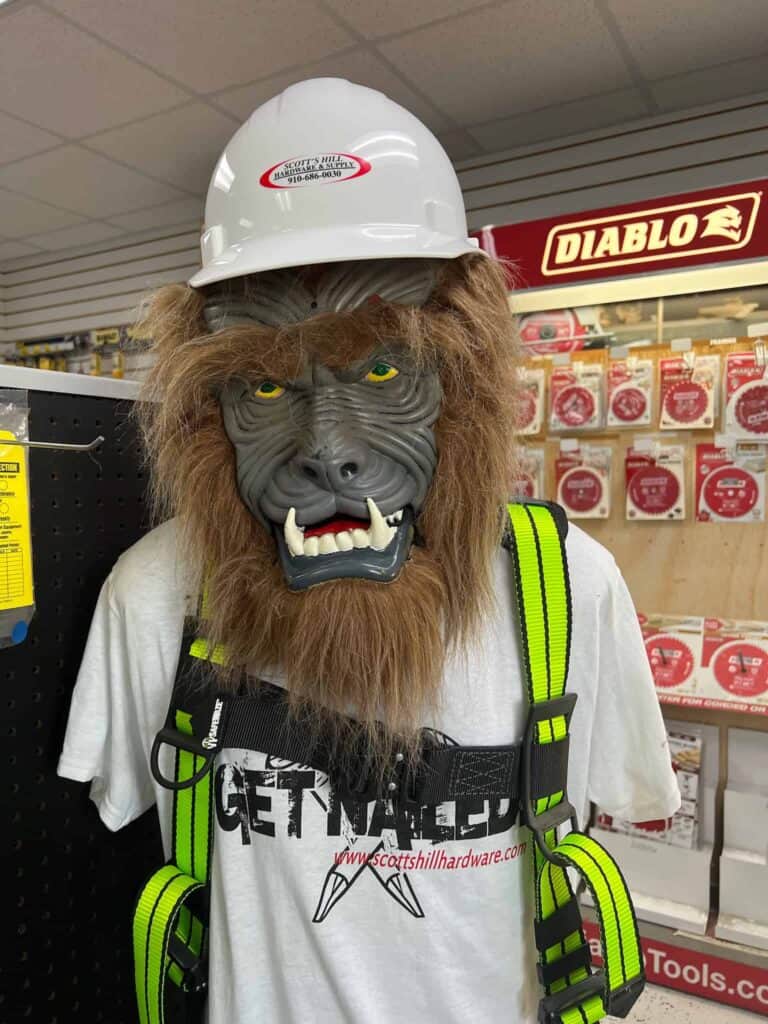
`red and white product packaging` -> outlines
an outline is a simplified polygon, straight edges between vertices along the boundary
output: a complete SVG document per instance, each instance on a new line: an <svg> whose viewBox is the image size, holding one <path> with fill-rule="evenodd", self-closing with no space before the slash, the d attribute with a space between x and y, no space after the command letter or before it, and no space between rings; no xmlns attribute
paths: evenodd
<svg viewBox="0 0 768 1024"><path fill-rule="evenodd" d="M768 713L768 623L735 620L705 619L699 691L706 704L718 707L724 702L750 706L759 713Z"/></svg>
<svg viewBox="0 0 768 1024"><path fill-rule="evenodd" d="M544 479L545 453L543 448L524 448L521 453L518 461L516 475L512 482L511 493L513 497L524 499L544 499Z"/></svg>
<svg viewBox="0 0 768 1024"><path fill-rule="evenodd" d="M696 494L696 520L703 522L745 523L765 521L766 454L764 446L753 442L734 442L726 447L712 444L697 444L696 449L695 484Z"/></svg>
<svg viewBox="0 0 768 1024"><path fill-rule="evenodd" d="M676 733L669 733L668 738L673 767L682 799L680 810L670 819L662 819L640 823L634 823L598 812L597 821L598 826L616 832L650 839L689 849L696 848L698 841L700 776L702 757L702 736Z"/></svg>
<svg viewBox="0 0 768 1024"><path fill-rule="evenodd" d="M661 429L713 429L718 407L718 387L720 360L719 355L695 355L688 351L682 355L663 358L659 362L660 384L660 410L659 425Z"/></svg>
<svg viewBox="0 0 768 1024"><path fill-rule="evenodd" d="M667 445L657 444L642 452L635 447L628 449L625 460L626 497L626 518L633 521L648 520L683 520L685 516L685 447L681 445Z"/></svg>
<svg viewBox="0 0 768 1024"><path fill-rule="evenodd" d="M625 360L618 360L610 362L607 375L607 426L619 428L645 426L651 424L653 397L653 364L651 360L629 357Z"/></svg>
<svg viewBox="0 0 768 1024"><path fill-rule="evenodd" d="M600 307L582 307L577 309L564 309L530 313L522 317L519 323L519 331L521 339L527 349L539 355L551 355L572 352L583 349L589 340L606 335L600 324Z"/></svg>
<svg viewBox="0 0 768 1024"><path fill-rule="evenodd" d="M755 352L728 353L726 357L724 378L725 432L730 436L768 442L768 370L759 362Z"/></svg>
<svg viewBox="0 0 768 1024"><path fill-rule="evenodd" d="M639 619L649 662L659 698L662 702L679 703L679 695L693 695L699 692L698 676L702 654L704 619L700 617L677 616L658 614L645 616L641 614Z"/></svg>
<svg viewBox="0 0 768 1024"><path fill-rule="evenodd" d="M543 417L545 386L545 372L543 368L526 368L522 369L520 376L520 386L517 397L517 403L515 419L518 434L524 436L536 435L541 432Z"/></svg>
<svg viewBox="0 0 768 1024"><path fill-rule="evenodd" d="M612 448L607 445L580 445L578 449L571 451L561 451L555 462L555 471L558 503L563 507L570 518L608 518L611 508L611 470Z"/></svg>
<svg viewBox="0 0 768 1024"><path fill-rule="evenodd" d="M603 410L604 372L602 365L597 363L575 363L569 367L556 367L552 372L550 380L550 430L554 432L597 430L603 425Z"/></svg>

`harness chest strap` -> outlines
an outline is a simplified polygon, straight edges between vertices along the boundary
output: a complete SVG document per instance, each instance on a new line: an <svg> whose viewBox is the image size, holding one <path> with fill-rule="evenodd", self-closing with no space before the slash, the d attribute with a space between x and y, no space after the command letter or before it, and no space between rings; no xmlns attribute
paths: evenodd
<svg viewBox="0 0 768 1024"><path fill-rule="evenodd" d="M609 855L595 842L576 830L576 815L566 796L568 726L576 697L565 694L570 639L571 609L563 539L566 528L557 529L561 510L534 503L509 505L510 529L505 543L513 556L530 710L524 743L505 747L425 748L426 771L417 779L410 778L395 767L388 796L430 804L468 796L521 798L523 819L535 836L536 940L540 955L539 975L546 992L538 1013L541 1024L591 1024L609 1012L624 1017L644 985L636 925L625 883ZM212 773L216 752L224 746L256 749L306 764L309 741L292 725L288 731L287 709L278 688L265 688L261 699L209 697L200 705L180 683L184 674L180 667L165 728L157 736L152 755L153 774L174 792L173 852L170 863L152 876L139 897L134 922L134 955L140 1024L164 1024L164 989L166 977L190 992L205 986L205 937L201 919L186 906L208 890L212 835ZM602 937L604 970L592 972L578 905L565 870L569 866L579 871L594 896ZM356 782L334 777L334 785L358 800L375 799L379 792L364 772ZM220 661L224 654L199 639L184 645L183 656ZM159 749L165 742L176 748L174 779L165 779L159 771ZM321 743L311 758L314 767L332 772ZM558 843L557 828L570 819L574 831Z"/></svg>

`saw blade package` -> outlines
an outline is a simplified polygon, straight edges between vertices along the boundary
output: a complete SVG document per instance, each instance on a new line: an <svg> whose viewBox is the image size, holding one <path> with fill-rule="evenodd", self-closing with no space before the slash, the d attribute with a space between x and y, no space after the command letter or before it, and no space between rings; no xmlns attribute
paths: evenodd
<svg viewBox="0 0 768 1024"><path fill-rule="evenodd" d="M637 427L650 425L652 416L654 367L652 360L629 356L625 359L612 361L609 365L607 376L607 426L615 428Z"/></svg>
<svg viewBox="0 0 768 1024"><path fill-rule="evenodd" d="M558 503L562 505L570 518L608 518L611 508L611 475L612 449L609 445L583 444L572 450L561 450L555 464Z"/></svg>
<svg viewBox="0 0 768 1024"><path fill-rule="evenodd" d="M520 370L520 387L517 395L516 416L517 434L524 436L538 435L542 430L546 374L544 369L539 367L525 367Z"/></svg>
<svg viewBox="0 0 768 1024"><path fill-rule="evenodd" d="M525 447L520 453L511 487L511 495L518 499L534 499L539 500L544 498L544 479L545 453L543 448L535 448Z"/></svg>
<svg viewBox="0 0 768 1024"><path fill-rule="evenodd" d="M684 520L686 512L685 491L685 460L686 450L684 446L655 443L641 446L637 441L635 446L628 449L625 460L626 502L626 518L633 521L646 520Z"/></svg>
<svg viewBox="0 0 768 1024"><path fill-rule="evenodd" d="M704 624L702 663L699 674L701 695L709 702L724 702L742 705L768 705L768 623L708 618Z"/></svg>
<svg viewBox="0 0 768 1024"><path fill-rule="evenodd" d="M680 355L663 358L659 361L660 387L660 408L659 427L665 430L692 429L712 429L717 414L720 359L718 355L697 355L692 352L686 352Z"/></svg>
<svg viewBox="0 0 768 1024"><path fill-rule="evenodd" d="M557 433L567 431L591 431L600 429L603 422L603 410L604 370L602 364L577 362L568 367L556 367L553 371L550 380L550 410L549 425L551 431Z"/></svg>
<svg viewBox="0 0 768 1024"><path fill-rule="evenodd" d="M670 696L675 697L683 694L690 695L698 693L698 672L701 661L704 618L694 616L679 616L662 614L644 615L640 614L639 618L647 655L659 696L662 702Z"/></svg>
<svg viewBox="0 0 768 1024"><path fill-rule="evenodd" d="M768 442L768 375L764 359L759 359L755 351L730 353L726 356L724 378L725 432L730 436Z"/></svg>
<svg viewBox="0 0 768 1024"><path fill-rule="evenodd" d="M701 443L696 446L695 480L696 484L696 520L701 522L744 523L765 521L766 452L765 446L752 442L739 442L729 440L727 445Z"/></svg>

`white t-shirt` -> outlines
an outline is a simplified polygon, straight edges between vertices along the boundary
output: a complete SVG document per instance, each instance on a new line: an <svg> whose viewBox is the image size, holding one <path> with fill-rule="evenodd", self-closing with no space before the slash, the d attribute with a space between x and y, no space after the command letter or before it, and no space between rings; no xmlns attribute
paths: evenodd
<svg viewBox="0 0 768 1024"><path fill-rule="evenodd" d="M218 787L213 864L209 990L209 1024L454 1024L535 1021L538 996L532 928L532 876L529 833L505 819L506 801L445 803L404 825L388 815L386 805L371 803L354 827L330 796L326 778L304 766L283 764L258 753L226 748L217 758ZM189 604L173 521L148 534L121 557L104 586L95 614L73 699L59 774L92 784L91 795L106 826L118 830L157 803L166 854L170 848L172 795L155 784L149 770L150 744L164 720L177 665L184 617ZM636 821L668 817L680 805L663 724L633 606L611 555L572 524L566 542L573 592L573 636L568 690L579 694L571 729L568 793L579 812L594 800L608 813ZM447 666L441 721L428 723L461 745L508 744L522 737L527 705L520 662L509 557L500 549L496 567L497 606L474 648Z"/></svg>

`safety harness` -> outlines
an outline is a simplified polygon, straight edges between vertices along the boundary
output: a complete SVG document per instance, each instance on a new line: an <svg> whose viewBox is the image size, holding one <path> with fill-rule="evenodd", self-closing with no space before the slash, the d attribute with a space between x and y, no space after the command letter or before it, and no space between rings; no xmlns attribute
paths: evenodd
<svg viewBox="0 0 768 1024"><path fill-rule="evenodd" d="M592 1024L609 1014L625 1018L645 983L637 926L626 884L611 856L592 838L578 830L577 816L566 790L570 722L577 695L565 693L571 640L571 603L565 548L567 521L559 506L531 501L509 504L504 544L512 556L529 704L527 725L522 743L493 747L437 746L427 729L417 769L399 754L384 779L372 769L365 750L346 752L341 770L330 741L291 717L282 688L264 683L251 695L200 692L200 661L224 662L225 652L186 634L167 718L154 743L150 762L155 780L174 791L172 853L168 863L152 875L139 895L133 922L134 967L140 1024L164 1024L166 979L200 999L207 985L207 922L213 835L213 773L216 754L224 748L252 749L327 772L333 789L346 799L414 802L422 806L461 798L510 799L534 837L535 940L539 955L538 974L545 993L538 1011L539 1024ZM577 899L569 879L568 868L576 870L592 894L600 928L603 968L593 968ZM165 744L175 750L173 778L166 777L160 769L160 749ZM558 839L559 829L568 823L571 831Z"/></svg>

